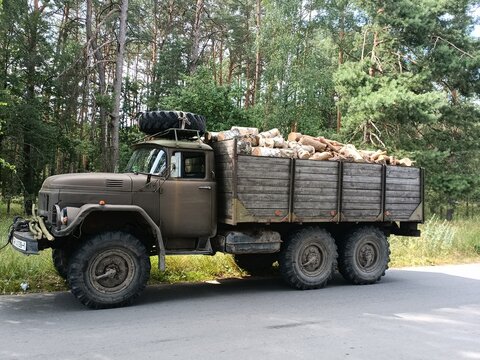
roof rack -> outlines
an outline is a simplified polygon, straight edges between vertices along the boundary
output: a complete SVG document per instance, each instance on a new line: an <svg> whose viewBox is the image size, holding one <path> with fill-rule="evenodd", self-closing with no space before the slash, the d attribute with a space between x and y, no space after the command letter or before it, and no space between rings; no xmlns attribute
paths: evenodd
<svg viewBox="0 0 480 360"><path fill-rule="evenodd" d="M148 140L154 138L159 138L173 140L177 142L180 140L197 141L201 142L200 132L197 130L187 129L171 128L164 131L153 134L145 137L144 140Z"/></svg>

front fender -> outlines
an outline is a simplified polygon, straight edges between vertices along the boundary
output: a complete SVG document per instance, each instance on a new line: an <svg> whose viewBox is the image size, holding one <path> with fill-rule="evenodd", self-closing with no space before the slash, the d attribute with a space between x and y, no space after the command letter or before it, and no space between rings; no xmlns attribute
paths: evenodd
<svg viewBox="0 0 480 360"><path fill-rule="evenodd" d="M159 269L163 271L165 268L165 248L160 228L151 218L146 212L145 210L138 206L134 205L109 205L87 204L78 208L78 212L74 217L72 222L64 228L58 229L53 228L51 232L54 237L64 237L72 234L74 230L78 228L88 215L94 212L136 212L140 214L150 226L156 238L159 260Z"/></svg>

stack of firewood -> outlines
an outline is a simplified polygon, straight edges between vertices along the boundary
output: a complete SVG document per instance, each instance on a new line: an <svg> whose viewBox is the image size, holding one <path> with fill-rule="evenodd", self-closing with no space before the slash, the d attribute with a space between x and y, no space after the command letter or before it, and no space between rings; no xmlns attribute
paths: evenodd
<svg viewBox="0 0 480 360"><path fill-rule="evenodd" d="M378 150L374 151L368 150L358 150L353 144L343 144L339 142L321 137L315 137L295 132L291 132L286 139L282 136L279 130L275 128L261 133L257 128L233 127L227 131L206 133L205 138L206 142L211 142L227 140L237 138L237 153L258 156L292 158L316 160L346 161L364 163L372 163L405 166L412 166L413 161L408 158L397 159L395 156L389 156L386 151Z"/></svg>

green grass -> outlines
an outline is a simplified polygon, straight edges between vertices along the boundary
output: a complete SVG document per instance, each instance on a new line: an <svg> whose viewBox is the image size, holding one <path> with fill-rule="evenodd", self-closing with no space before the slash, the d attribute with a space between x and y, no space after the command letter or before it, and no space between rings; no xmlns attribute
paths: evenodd
<svg viewBox="0 0 480 360"><path fill-rule="evenodd" d="M446 222L434 217L421 226L422 236L418 238L400 237L394 236L390 237L391 251L391 267L429 265L452 263L480 262L480 218L450 222ZM9 246L0 252L0 294L22 293L20 283L28 283L29 287L28 292L67 290L66 284L57 274L52 264L50 250L43 251L39 256L25 256L17 252ZM239 277L245 275L235 264L231 255L218 254L214 256L167 256L165 272L159 272L157 257L151 257L152 269L150 283L169 283L193 281L202 281L228 277ZM14 215L6 216L5 209L0 207L0 246L6 242L8 228Z"/></svg>
<svg viewBox="0 0 480 360"><path fill-rule="evenodd" d="M433 265L437 265L451 263L461 263L476 262L480 261L480 217L466 220L457 220L450 222L441 220L434 216L421 226L422 234L420 238L392 236L390 239L391 257L390 267Z"/></svg>

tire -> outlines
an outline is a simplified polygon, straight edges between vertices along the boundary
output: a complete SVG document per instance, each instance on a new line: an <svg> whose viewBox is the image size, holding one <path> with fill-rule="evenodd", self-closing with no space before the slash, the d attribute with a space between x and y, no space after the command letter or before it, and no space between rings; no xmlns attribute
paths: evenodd
<svg viewBox="0 0 480 360"><path fill-rule="evenodd" d="M67 279L68 271L68 266L69 258L71 255L71 251L68 250L64 248L54 248L56 249L52 249L52 258L53 264L59 276L63 278L65 280Z"/></svg>
<svg viewBox="0 0 480 360"><path fill-rule="evenodd" d="M337 264L337 250L334 239L326 230L316 227L308 227L300 230L289 237L285 247L280 254L280 258L279 262L281 275L286 282L294 288L302 290L316 289L324 287L334 274Z"/></svg>
<svg viewBox="0 0 480 360"><path fill-rule="evenodd" d="M353 284L360 285L372 284L380 280L388 268L390 250L386 235L380 229L373 227L363 227L354 231L346 237L341 246L339 258L339 271L345 279Z"/></svg>
<svg viewBox="0 0 480 360"><path fill-rule="evenodd" d="M95 309L119 307L131 304L133 300L139 296L145 287L150 274L150 260L145 247L137 238L130 234L122 232L107 232L92 237L83 244L73 255L70 260L68 275L68 280L72 293L80 302L88 307Z"/></svg>
<svg viewBox="0 0 480 360"><path fill-rule="evenodd" d="M233 256L235 261L238 267L246 271L251 275L263 275L269 272L272 268L273 263L277 260L277 254L237 254Z"/></svg>
<svg viewBox="0 0 480 360"><path fill-rule="evenodd" d="M186 123L185 128L199 131L201 136L206 131L206 121L203 116L187 112L167 111L151 111L142 113L139 118L139 130L148 135L153 135L171 128L181 128L182 121L181 118L184 114L190 123L191 124Z"/></svg>

